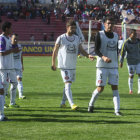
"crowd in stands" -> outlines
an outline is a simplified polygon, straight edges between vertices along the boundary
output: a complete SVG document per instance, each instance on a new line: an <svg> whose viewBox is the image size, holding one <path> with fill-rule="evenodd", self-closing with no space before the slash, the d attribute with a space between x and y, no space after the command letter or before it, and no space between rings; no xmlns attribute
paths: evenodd
<svg viewBox="0 0 140 140"><path fill-rule="evenodd" d="M51 4L43 6L44 5L35 5L40 2L37 0L17 0L17 5L12 5L14 6L8 5L1 5L0 8L0 16L6 16L9 18L13 18L17 22L19 18L29 19L33 19L39 16L44 20L45 22L47 18L47 24L50 24L51 15L54 14L58 20L58 18L61 18L65 23L66 17L74 17L75 20L83 20L83 22L84 22L90 18L90 19L97 20L103 19L107 15L112 15L118 21L116 22L121 22L122 20L121 11L131 9L132 13L136 16L136 20L139 24L140 20L140 5L139 5L133 2L135 1L125 0L98 0L96 4L92 4L88 5L86 0L69 0L67 3L67 0L57 0L55 4L54 1L55 0L51 0Z"/></svg>

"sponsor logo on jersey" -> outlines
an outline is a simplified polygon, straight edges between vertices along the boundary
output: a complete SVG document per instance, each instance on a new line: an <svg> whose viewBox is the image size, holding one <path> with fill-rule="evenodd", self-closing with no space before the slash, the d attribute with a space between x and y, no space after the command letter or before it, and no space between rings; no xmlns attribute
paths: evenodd
<svg viewBox="0 0 140 140"><path fill-rule="evenodd" d="M117 46L116 41L108 41L107 45L107 49L111 51L116 51L117 50Z"/></svg>
<svg viewBox="0 0 140 140"><path fill-rule="evenodd" d="M67 44L67 53L76 53L76 47L73 43L73 45L69 44L68 46Z"/></svg>

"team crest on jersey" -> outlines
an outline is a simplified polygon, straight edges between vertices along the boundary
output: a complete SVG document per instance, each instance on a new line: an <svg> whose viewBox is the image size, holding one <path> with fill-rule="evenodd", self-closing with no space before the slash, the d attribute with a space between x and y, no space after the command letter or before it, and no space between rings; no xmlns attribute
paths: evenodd
<svg viewBox="0 0 140 140"><path fill-rule="evenodd" d="M116 41L108 41L107 45L107 49L111 51L116 51L117 50L117 46Z"/></svg>
<svg viewBox="0 0 140 140"><path fill-rule="evenodd" d="M65 80L68 80L70 78L67 76L65 76Z"/></svg>
<svg viewBox="0 0 140 140"><path fill-rule="evenodd" d="M67 45L67 53L76 53L76 46L74 44L71 44Z"/></svg>

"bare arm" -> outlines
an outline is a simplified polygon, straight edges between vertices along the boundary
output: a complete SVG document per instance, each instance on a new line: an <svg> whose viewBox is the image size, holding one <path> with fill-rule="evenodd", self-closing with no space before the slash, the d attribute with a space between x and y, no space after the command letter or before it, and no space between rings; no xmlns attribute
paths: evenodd
<svg viewBox="0 0 140 140"><path fill-rule="evenodd" d="M13 48L8 50L7 50L3 52L0 52L0 55L3 56L7 55L11 53L18 53L20 50L17 48Z"/></svg>
<svg viewBox="0 0 140 140"><path fill-rule="evenodd" d="M52 68L51 66L52 70L56 71L54 70L56 70L56 63L55 65L57 55L58 53L59 47L60 45L59 44L55 44L55 45L52 56Z"/></svg>
<svg viewBox="0 0 140 140"><path fill-rule="evenodd" d="M95 58L94 56L90 55L83 49L82 45L80 45L79 48L80 51L83 55L92 60L96 59Z"/></svg>

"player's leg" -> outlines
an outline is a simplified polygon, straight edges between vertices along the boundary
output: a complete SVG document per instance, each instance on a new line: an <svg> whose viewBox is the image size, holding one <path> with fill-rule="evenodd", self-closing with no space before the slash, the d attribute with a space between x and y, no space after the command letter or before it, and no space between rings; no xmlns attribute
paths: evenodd
<svg viewBox="0 0 140 140"><path fill-rule="evenodd" d="M4 121L7 120L7 117L5 117L4 112L4 90L1 82L0 84L0 121Z"/></svg>
<svg viewBox="0 0 140 140"><path fill-rule="evenodd" d="M22 70L16 70L17 81L18 83L17 87L19 95L19 99L26 99L25 95L24 97L23 94L23 89L22 76Z"/></svg>
<svg viewBox="0 0 140 140"><path fill-rule="evenodd" d="M60 107L65 108L66 106L65 101L66 103L67 98L65 92L65 86L63 90L63 95L62 100L60 106Z"/></svg>
<svg viewBox="0 0 140 140"><path fill-rule="evenodd" d="M133 80L136 67L133 65L128 65L129 78L128 79L129 93L129 94L133 94Z"/></svg>
<svg viewBox="0 0 140 140"><path fill-rule="evenodd" d="M140 94L140 62L136 67L136 72L138 76L138 94Z"/></svg>
<svg viewBox="0 0 140 140"><path fill-rule="evenodd" d="M75 79L75 70L61 70L61 75L63 80L65 84L65 94L71 107L73 110L78 109L76 108L79 107L74 104L72 95L71 86L72 83Z"/></svg>
<svg viewBox="0 0 140 140"><path fill-rule="evenodd" d="M5 101L5 97L7 92L7 88L9 85L8 80L9 82L8 75L8 70L0 70L0 74L1 78L4 91L4 107L7 108L9 106L7 105L6 105Z"/></svg>
<svg viewBox="0 0 140 140"><path fill-rule="evenodd" d="M16 95L17 83L16 74L15 70L10 70L9 74L10 84L11 82L10 93L10 102L9 107L11 108L15 107L19 107L19 105L17 105L15 101Z"/></svg>
<svg viewBox="0 0 140 140"><path fill-rule="evenodd" d="M113 69L115 70L108 70L110 71L109 75L108 79L109 77L108 82L111 86L113 93L113 101L114 105L115 115L119 116L120 115L121 115L119 111L120 107L120 98L118 90L118 84L119 80L118 69Z"/></svg>
<svg viewBox="0 0 140 140"><path fill-rule="evenodd" d="M105 69L98 69L97 67L96 76L96 84L97 88L93 91L92 96L90 100L88 108L88 112L91 112L92 113L94 108L94 104L99 94L104 90L104 86L106 85L107 75L108 77L108 71Z"/></svg>

